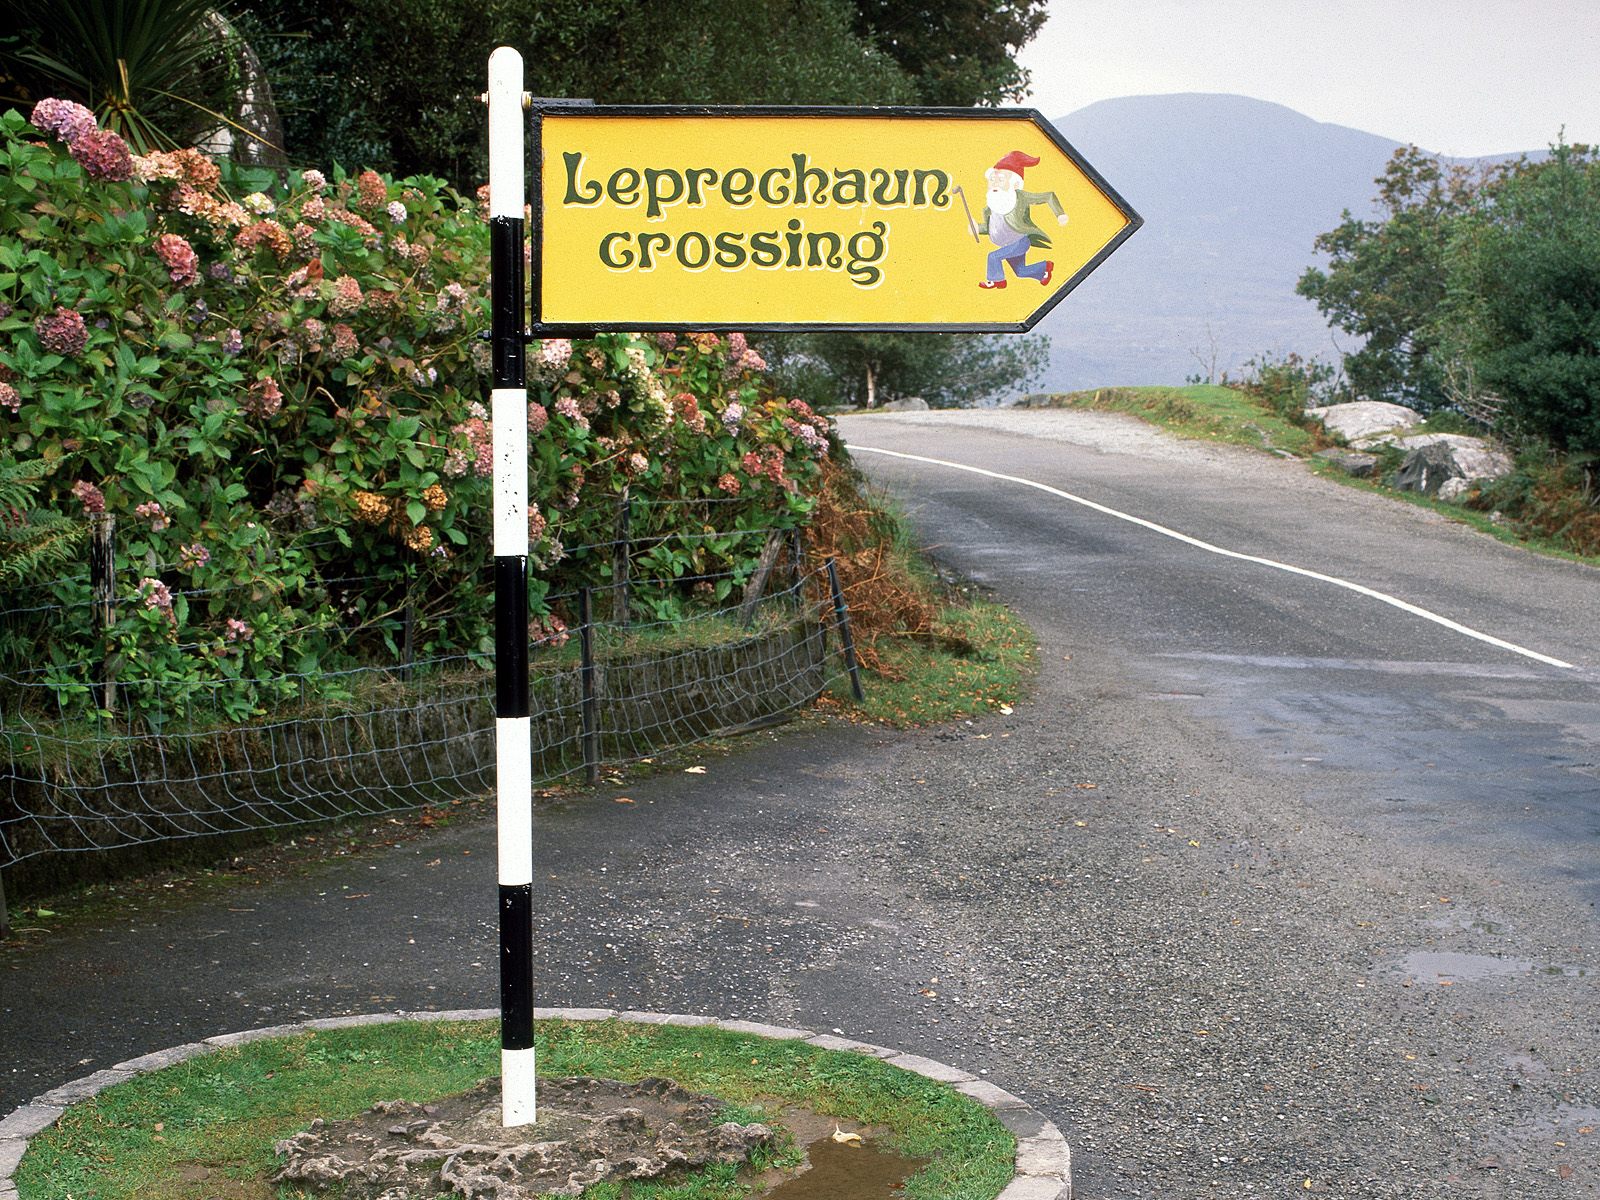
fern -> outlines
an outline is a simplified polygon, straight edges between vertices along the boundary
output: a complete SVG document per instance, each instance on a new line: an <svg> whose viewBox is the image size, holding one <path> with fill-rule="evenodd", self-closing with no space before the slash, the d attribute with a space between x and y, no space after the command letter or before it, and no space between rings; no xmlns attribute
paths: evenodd
<svg viewBox="0 0 1600 1200"><path fill-rule="evenodd" d="M84 524L62 514L31 508L37 486L47 472L48 464L38 460L29 462L0 462L0 588L15 587L45 567L73 559L87 531Z"/></svg>

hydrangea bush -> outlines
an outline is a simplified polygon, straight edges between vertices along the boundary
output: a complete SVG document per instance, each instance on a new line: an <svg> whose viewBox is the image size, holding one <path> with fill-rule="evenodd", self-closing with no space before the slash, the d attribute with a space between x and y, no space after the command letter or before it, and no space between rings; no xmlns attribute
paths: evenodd
<svg viewBox="0 0 1600 1200"><path fill-rule="evenodd" d="M302 679L353 666L394 664L401 613L414 616L418 659L487 653L492 619L484 576L490 520L492 453L488 415L487 227L481 206L432 180L303 171L286 182L184 150L138 156L71 102L42 100L31 115L0 113L0 446L9 458L47 463L40 507L116 517L118 618L107 638L91 625L86 572L0 599L0 673L47 685L56 703L90 707L89 666L111 654L125 708L157 723L201 696L234 720L301 693ZM616 335L530 346L530 524L539 628L560 625L545 597L608 581L620 494L635 497L636 589L662 619L727 594L751 572L765 530L803 522L829 444L829 426L801 403L771 395L759 356L737 335Z"/></svg>

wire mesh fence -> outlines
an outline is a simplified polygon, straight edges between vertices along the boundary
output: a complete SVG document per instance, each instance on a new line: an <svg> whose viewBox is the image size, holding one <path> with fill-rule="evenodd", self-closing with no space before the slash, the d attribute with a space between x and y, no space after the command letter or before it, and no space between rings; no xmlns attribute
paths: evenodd
<svg viewBox="0 0 1600 1200"><path fill-rule="evenodd" d="M386 610L352 615L346 634L379 649L382 662L253 678L153 679L108 674L106 662L9 664L0 685L0 868L39 867L55 856L122 850L166 841L245 833L334 819L385 814L485 793L492 787L495 761L492 664L484 652L427 654L428 630L451 621L450 612ZM762 547L741 570L661 578L636 571L650 547L609 545L574 549L608 568L603 585L542 595L543 616L530 627L533 777L544 782L619 764L779 717L813 701L832 679L827 632L837 622L824 564L808 563L797 530L737 530ZM92 606L35 604L25 600L0 616L36 628L93 619ZM235 704L241 695L253 697L254 712L241 720ZM117 707L78 704L85 690ZM694 598L692 606L663 604L666 595Z"/></svg>

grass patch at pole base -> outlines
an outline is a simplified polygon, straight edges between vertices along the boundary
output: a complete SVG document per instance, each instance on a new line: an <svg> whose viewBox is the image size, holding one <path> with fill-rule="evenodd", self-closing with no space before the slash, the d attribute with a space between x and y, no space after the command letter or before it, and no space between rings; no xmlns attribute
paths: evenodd
<svg viewBox="0 0 1600 1200"><path fill-rule="evenodd" d="M466 1091L498 1071L499 1040L497 1023L401 1021L252 1041L129 1080L65 1111L55 1126L33 1139L16 1176L20 1195L32 1200L293 1200L304 1193L266 1182L280 1166L272 1147L318 1120L346 1120L382 1101L430 1102ZM993 1200L1014 1175L1015 1139L986 1107L942 1084L871 1057L719 1028L553 1020L537 1022L536 1049L541 1077L583 1076L632 1081L658 1076L729 1102L729 1120L784 1123L784 1112L797 1108L876 1133L879 1148L928 1163L905 1184L907 1200ZM663 1181L600 1185L585 1192L590 1200L739 1200L764 1194L774 1181L751 1169L722 1164ZM793 1141L763 1166L784 1171L799 1162Z"/></svg>

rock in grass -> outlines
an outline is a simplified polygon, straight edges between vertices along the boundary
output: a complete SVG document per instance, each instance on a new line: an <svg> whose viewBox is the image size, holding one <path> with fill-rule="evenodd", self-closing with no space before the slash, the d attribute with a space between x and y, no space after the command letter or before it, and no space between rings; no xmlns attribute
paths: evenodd
<svg viewBox="0 0 1600 1200"><path fill-rule="evenodd" d="M1307 415L1320 421L1328 432L1340 435L1351 443L1374 438L1389 431L1409 428L1421 422L1421 415L1408 407L1376 401L1359 401L1307 409Z"/></svg>
<svg viewBox="0 0 1600 1200"><path fill-rule="evenodd" d="M1483 439L1457 435L1428 435L1401 441L1408 452L1395 477L1395 486L1401 490L1417 492L1447 500L1457 499L1476 482L1501 477L1510 473L1514 465L1512 457Z"/></svg>
<svg viewBox="0 0 1600 1200"><path fill-rule="evenodd" d="M1376 455L1338 448L1330 448L1316 452L1313 457L1327 462L1353 477L1364 478L1373 474L1379 460Z"/></svg>
<svg viewBox="0 0 1600 1200"><path fill-rule="evenodd" d="M313 1123L308 1129L274 1146L285 1163L272 1180L317 1191L334 1190L345 1200L405 1200L446 1194L468 1200L531 1200L540 1195L577 1196L587 1187L604 1181L654 1178L676 1169L746 1161L753 1149L772 1143L775 1133L765 1124L722 1121L725 1102L656 1077L635 1083L579 1078L540 1081L536 1124L509 1129L502 1128L499 1080L487 1080L465 1093L426 1105L403 1101L384 1102L349 1120Z"/></svg>

